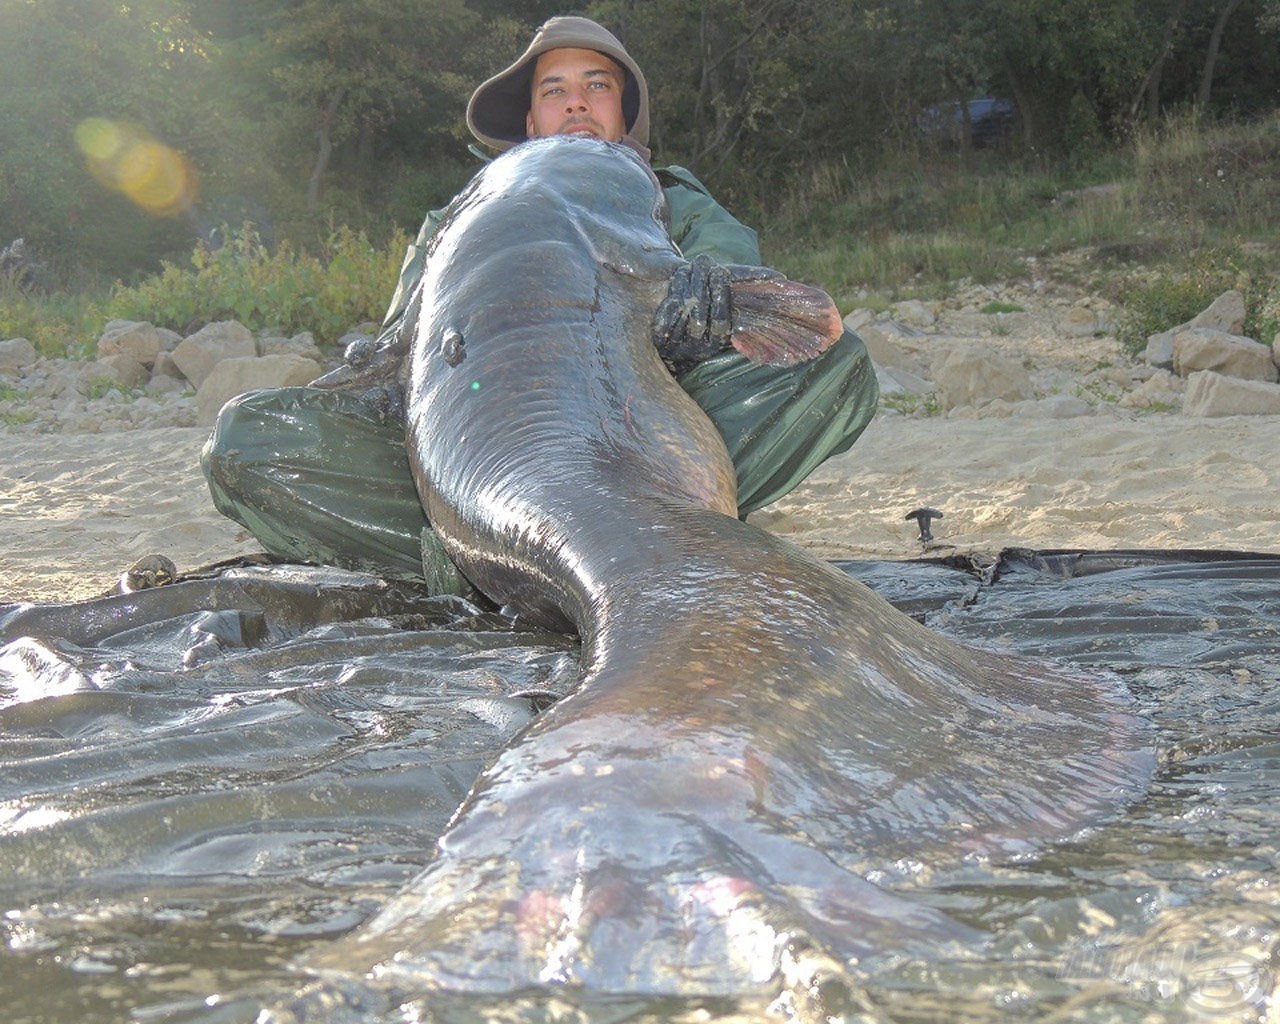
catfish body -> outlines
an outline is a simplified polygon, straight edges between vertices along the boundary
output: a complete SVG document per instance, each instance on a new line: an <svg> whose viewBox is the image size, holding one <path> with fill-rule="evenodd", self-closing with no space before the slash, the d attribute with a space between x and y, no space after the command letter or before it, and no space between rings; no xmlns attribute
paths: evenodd
<svg viewBox="0 0 1280 1024"><path fill-rule="evenodd" d="M661 191L648 168L624 148L581 138L524 143L493 162L454 207L429 251L408 387L408 447L422 501L443 544L463 573L488 596L537 624L572 626L582 638L582 684L535 720L477 780L425 873L324 963L365 971L404 998L436 991L507 993L568 986L615 993L775 996L784 991L827 1014L832 986L870 956L977 938L971 929L915 898L899 866L1023 854L1101 819L1141 792L1152 769L1146 726L1129 714L1117 682L957 644L916 623L847 575L735 517L733 468L716 430L668 374L650 340L652 319L683 259L664 231ZM778 287L779 323L792 293ZM899 878L891 889L868 879Z"/></svg>

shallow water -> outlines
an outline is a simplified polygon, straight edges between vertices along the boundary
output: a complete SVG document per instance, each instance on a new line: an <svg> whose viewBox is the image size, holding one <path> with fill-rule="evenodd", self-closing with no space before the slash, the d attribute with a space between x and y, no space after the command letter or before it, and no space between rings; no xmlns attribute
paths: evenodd
<svg viewBox="0 0 1280 1024"><path fill-rule="evenodd" d="M6 1021L250 1021L307 983L295 960L353 928L421 870L440 831L480 767L531 712L574 684L576 647L562 636L513 631L505 620L452 599L428 599L346 573L294 574L290 596L274 597L275 575L247 569L243 586L195 592L188 612L175 599L162 617L143 595L63 609L0 610L0 906L5 950L0 957L0 999ZM864 977L848 1018L872 1021L1243 1021L1274 1019L1280 926L1280 559L1176 554L1045 555L1012 552L994 567L925 563L861 563L844 566L904 610L955 636L1118 671L1158 730L1160 766L1150 794L1115 822L1014 865L901 866L933 904L994 936L981 950L883 961ZM392 1011L355 990L317 994L295 1005L308 1020L757 1020L768 1008L724 1001L516 1001L499 1007L439 1002Z"/></svg>

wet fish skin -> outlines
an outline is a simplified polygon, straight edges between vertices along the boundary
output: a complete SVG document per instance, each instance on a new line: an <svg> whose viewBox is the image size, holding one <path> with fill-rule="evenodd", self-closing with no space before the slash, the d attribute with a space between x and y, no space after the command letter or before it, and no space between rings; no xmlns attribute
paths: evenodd
<svg viewBox="0 0 1280 1024"><path fill-rule="evenodd" d="M579 689L535 719L481 776L445 834L433 865L364 928L313 964L316 970L360 971L408 999L426 992L517 993L539 988L682 995L779 994L837 1002L855 990L857 969L878 956L980 938L921 899L903 862L930 867L969 857L1020 856L1104 819L1143 791L1152 770L1149 729L1130 712L1119 681L956 644L913 621L860 584L786 541L736 519L732 465L713 426L670 377L649 340L652 318L683 259L664 232L661 191L650 171L624 149L585 139L526 143L494 161L457 203L431 244L409 379L407 441L421 498L446 550L477 588L531 622L576 629L583 641Z"/></svg>

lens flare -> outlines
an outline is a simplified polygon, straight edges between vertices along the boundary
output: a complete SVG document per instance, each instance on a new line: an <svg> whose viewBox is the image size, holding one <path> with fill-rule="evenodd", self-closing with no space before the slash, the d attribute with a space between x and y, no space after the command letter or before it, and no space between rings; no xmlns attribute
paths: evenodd
<svg viewBox="0 0 1280 1024"><path fill-rule="evenodd" d="M93 176L103 185L124 194L137 205L150 213L163 216L176 216L189 210L196 198L197 184L194 169L184 155L155 138L139 125L100 118L88 118L75 128L75 140Z"/></svg>

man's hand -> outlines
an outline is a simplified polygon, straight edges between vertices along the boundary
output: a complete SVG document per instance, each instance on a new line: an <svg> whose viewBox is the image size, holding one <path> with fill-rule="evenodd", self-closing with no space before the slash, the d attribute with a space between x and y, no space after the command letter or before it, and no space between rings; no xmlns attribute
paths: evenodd
<svg viewBox="0 0 1280 1024"><path fill-rule="evenodd" d="M676 375L723 351L736 350L752 362L763 365L790 366L810 361L823 353L842 336L844 328L840 315L829 295L818 288L791 281L777 271L767 267L717 263L702 254L675 271L666 297L659 307L652 324L653 342L663 360Z"/></svg>
<svg viewBox="0 0 1280 1024"><path fill-rule="evenodd" d="M667 295L655 315L653 330L654 343L661 357L677 371L682 371L730 347L732 313L729 271L705 255L699 255L675 272Z"/></svg>

